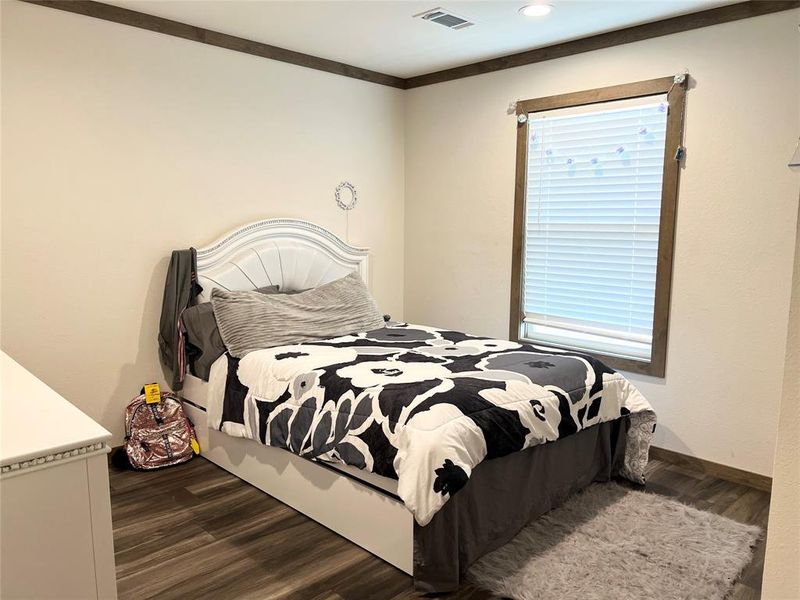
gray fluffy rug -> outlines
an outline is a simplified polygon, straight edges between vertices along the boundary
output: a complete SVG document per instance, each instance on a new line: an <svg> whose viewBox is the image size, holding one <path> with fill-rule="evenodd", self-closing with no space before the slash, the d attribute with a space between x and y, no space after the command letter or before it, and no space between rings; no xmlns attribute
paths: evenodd
<svg viewBox="0 0 800 600"><path fill-rule="evenodd" d="M480 587L516 600L595 599L698 599L709 600L725 598L731 591L735 578L751 559L753 546L761 532L760 528L738 523L727 518L692 508L662 496L628 489L612 482L593 485L527 526L509 543L475 563L469 571L469 578Z"/></svg>

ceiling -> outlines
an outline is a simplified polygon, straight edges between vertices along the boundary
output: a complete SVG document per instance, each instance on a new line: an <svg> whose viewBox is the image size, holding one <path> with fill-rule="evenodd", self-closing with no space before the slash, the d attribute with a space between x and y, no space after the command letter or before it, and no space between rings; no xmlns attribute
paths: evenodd
<svg viewBox="0 0 800 600"><path fill-rule="evenodd" d="M544 0L555 7L549 16L538 18L524 17L517 12L520 7L537 0L429 0L363 0L293 1L247 0L103 0L108 3L197 26L405 78L634 25L733 3L729 0ZM412 16L439 6L476 24L457 31Z"/></svg>

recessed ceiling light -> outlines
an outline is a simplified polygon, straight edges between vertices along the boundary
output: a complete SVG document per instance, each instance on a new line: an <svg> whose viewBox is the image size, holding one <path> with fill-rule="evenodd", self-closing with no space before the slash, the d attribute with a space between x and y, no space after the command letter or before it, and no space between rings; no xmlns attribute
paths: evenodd
<svg viewBox="0 0 800 600"><path fill-rule="evenodd" d="M548 15L552 11L553 7L551 4L538 3L534 4L527 5L519 9L519 12L523 15L529 17L540 17Z"/></svg>

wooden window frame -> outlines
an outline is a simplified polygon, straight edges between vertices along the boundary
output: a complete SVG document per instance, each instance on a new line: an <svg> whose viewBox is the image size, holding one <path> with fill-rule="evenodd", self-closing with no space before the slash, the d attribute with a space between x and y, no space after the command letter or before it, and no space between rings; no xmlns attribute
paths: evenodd
<svg viewBox="0 0 800 600"><path fill-rule="evenodd" d="M674 239L681 162L676 155L682 146L686 91L689 77L687 73L680 83L673 76L548 97L519 101L516 108L516 116L532 113L668 93L669 108L667 117L656 276L653 330L650 362L585 351L616 369L663 378L665 374L673 261ZM515 341L534 341L520 338L520 331L524 316L522 288L524 263L523 259L527 178L529 119L517 119L515 191L509 338Z"/></svg>

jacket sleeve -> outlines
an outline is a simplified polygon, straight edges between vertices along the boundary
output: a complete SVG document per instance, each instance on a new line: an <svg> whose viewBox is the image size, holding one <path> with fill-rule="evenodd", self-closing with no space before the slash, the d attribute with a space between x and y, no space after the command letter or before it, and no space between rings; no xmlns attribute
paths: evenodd
<svg viewBox="0 0 800 600"><path fill-rule="evenodd" d="M183 334L179 328L181 315L184 309L193 302L196 294L195 255L194 249L172 251L166 277L158 335L159 355L164 375L172 390L176 391L181 390L185 371L185 358L181 341Z"/></svg>

